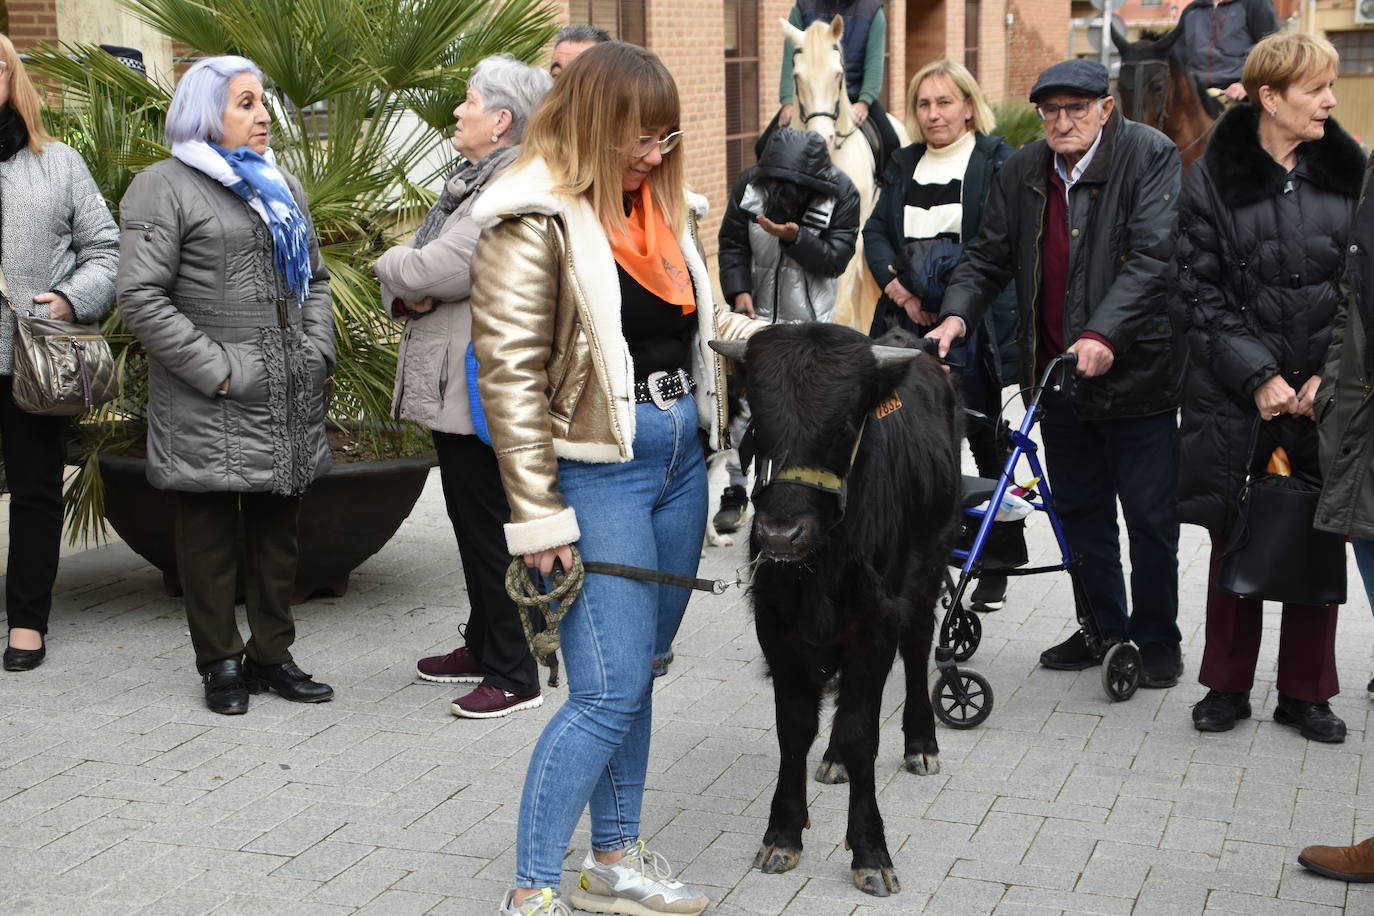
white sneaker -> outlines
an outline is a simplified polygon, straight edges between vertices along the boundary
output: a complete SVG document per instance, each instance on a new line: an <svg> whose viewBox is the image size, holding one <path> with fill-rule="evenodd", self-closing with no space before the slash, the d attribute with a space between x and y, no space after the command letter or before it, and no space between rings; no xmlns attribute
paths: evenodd
<svg viewBox="0 0 1374 916"><path fill-rule="evenodd" d="M527 898L519 907L515 906L513 902L515 890L508 891L501 904L500 916L572 916L572 912L553 888L542 888L540 892Z"/></svg>
<svg viewBox="0 0 1374 916"><path fill-rule="evenodd" d="M687 887L681 882L671 880L671 869L663 856L645 849L640 841L629 849L620 861L612 865L599 864L590 850L584 859L577 886L569 895L574 908L596 913L621 914L625 916L657 916L661 914L676 914L690 916L701 913L709 904L708 898Z"/></svg>

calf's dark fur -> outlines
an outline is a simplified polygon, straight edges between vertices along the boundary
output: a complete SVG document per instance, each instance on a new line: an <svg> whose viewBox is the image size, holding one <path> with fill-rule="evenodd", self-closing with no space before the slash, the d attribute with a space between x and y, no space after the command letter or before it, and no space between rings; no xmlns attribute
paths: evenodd
<svg viewBox="0 0 1374 916"><path fill-rule="evenodd" d="M888 351L880 361L868 337L829 323L774 326L754 336L746 346L716 346L728 355L744 357L756 457L773 465L827 470L845 480L845 506L836 494L791 481L766 481L756 497L749 552L758 562L751 591L756 629L774 685L780 765L768 826L754 865L774 874L797 866L808 816L806 801L807 753L817 733L822 695L832 685L837 694L832 740L822 770L842 768L851 785L846 843L852 851L852 877L858 889L882 897L899 890L874 793L881 695L897 650L903 655L908 690L903 720L906 769L919 774L938 772L938 747L927 679L937 597L948 555L958 529L960 413L955 393L936 359L908 350L900 362Z"/></svg>

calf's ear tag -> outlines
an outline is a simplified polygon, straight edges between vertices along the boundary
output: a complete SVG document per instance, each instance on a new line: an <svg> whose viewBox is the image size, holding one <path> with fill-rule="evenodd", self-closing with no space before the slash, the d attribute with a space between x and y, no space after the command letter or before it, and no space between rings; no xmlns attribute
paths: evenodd
<svg viewBox="0 0 1374 916"><path fill-rule="evenodd" d="M898 393L894 390L891 396L876 406L873 411L875 419L882 419L890 415L903 407L903 403Z"/></svg>

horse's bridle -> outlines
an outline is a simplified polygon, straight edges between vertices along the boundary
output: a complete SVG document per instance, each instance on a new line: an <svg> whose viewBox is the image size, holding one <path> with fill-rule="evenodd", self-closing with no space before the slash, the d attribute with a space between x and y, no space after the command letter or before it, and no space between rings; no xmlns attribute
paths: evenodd
<svg viewBox="0 0 1374 916"><path fill-rule="evenodd" d="M1130 86L1132 94L1133 110L1129 112L1123 112L1129 119L1143 123L1144 93L1145 84L1150 72L1146 67L1159 67L1164 69L1167 77L1169 65L1167 60L1153 60L1123 61L1120 65L1119 84L1124 83ZM1167 121L1172 91L1172 80L1166 78L1159 122L1156 126L1162 132ZM1126 73L1129 69L1134 79L1126 81Z"/></svg>
<svg viewBox="0 0 1374 916"><path fill-rule="evenodd" d="M859 125L855 125L849 132L841 132L838 128L840 106L847 93L841 88L841 98L837 100L833 110L829 112L822 111L808 112L800 99L800 95L797 91L795 72L795 57L803 51L799 47L793 50L794 78L794 94L798 113L803 125L807 125L812 120L818 118L829 118L835 125L836 149L840 148L847 139L859 130ZM840 50L839 45L835 45L835 50Z"/></svg>
<svg viewBox="0 0 1374 916"><path fill-rule="evenodd" d="M1146 68L1152 66L1163 67L1166 73L1165 86L1157 129L1165 132L1172 98L1173 80L1170 73L1170 66L1168 60L1151 60L1123 61L1120 65L1119 84L1125 82L1126 72L1130 69L1133 78L1127 83L1131 88L1133 104L1131 112L1123 112L1129 119L1143 122L1144 84L1149 72ZM1190 150L1207 139L1215 126L1216 120L1185 145L1179 148L1180 157L1184 155Z"/></svg>

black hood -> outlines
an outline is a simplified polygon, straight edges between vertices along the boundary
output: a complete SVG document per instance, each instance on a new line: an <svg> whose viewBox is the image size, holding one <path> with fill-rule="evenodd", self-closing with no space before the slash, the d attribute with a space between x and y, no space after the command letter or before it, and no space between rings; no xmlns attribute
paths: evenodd
<svg viewBox="0 0 1374 916"><path fill-rule="evenodd" d="M834 197L838 194L839 186L836 171L830 160L825 140L816 132L791 129L779 129L774 132L764 149L755 169L756 176L788 181Z"/></svg>

